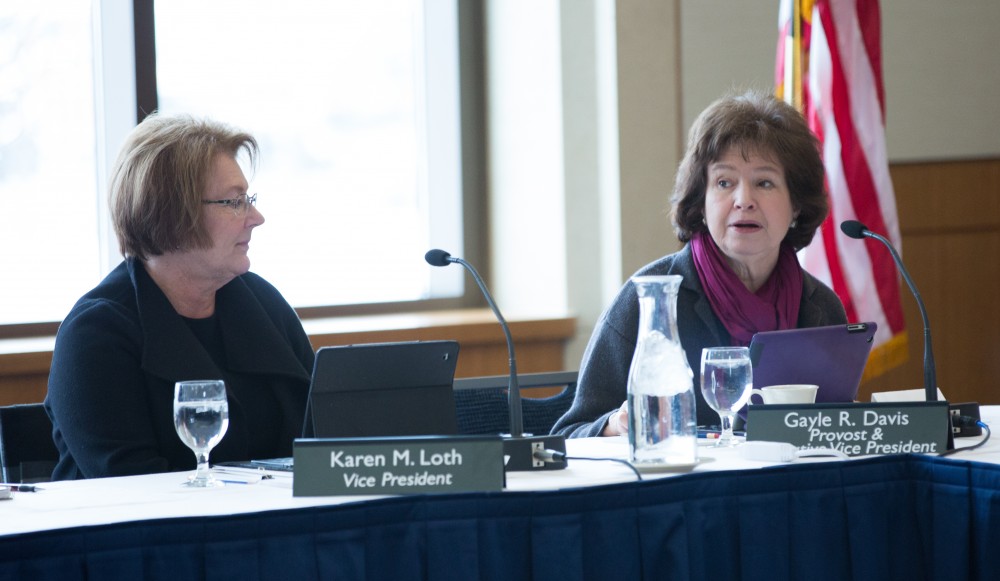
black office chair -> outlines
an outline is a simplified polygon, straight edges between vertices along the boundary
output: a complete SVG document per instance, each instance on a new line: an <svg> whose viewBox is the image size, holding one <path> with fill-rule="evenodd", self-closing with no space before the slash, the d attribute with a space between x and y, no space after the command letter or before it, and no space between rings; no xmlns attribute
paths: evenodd
<svg viewBox="0 0 1000 581"><path fill-rule="evenodd" d="M509 375L456 379L453 384L459 433L471 435L510 433L510 423L508 393ZM522 397L523 431L528 434L541 435L548 434L555 422L568 410L574 400L578 371L563 372L520 374L517 378L524 397L533 389L548 387L564 387L561 392L553 396L540 398Z"/></svg>
<svg viewBox="0 0 1000 581"><path fill-rule="evenodd" d="M42 403L0 407L0 481L16 483L28 483L49 481L53 470L59 458L59 454L52 439L52 425Z"/></svg>

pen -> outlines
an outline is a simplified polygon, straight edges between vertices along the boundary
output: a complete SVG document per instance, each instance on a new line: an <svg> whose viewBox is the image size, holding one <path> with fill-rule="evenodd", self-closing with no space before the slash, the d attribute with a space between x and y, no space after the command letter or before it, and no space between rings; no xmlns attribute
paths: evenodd
<svg viewBox="0 0 1000 581"><path fill-rule="evenodd" d="M717 439L721 436L721 432L717 431L698 429L698 438L709 439ZM734 431L733 434L734 436L741 437L745 436L745 431Z"/></svg>
<svg viewBox="0 0 1000 581"><path fill-rule="evenodd" d="M262 480L269 480L274 478L274 476L266 473L262 470L253 469L223 468L214 467L212 473L224 475L233 475L246 478L246 480L233 480L233 482L246 483L256 483ZM226 482L226 480L221 481Z"/></svg>
<svg viewBox="0 0 1000 581"><path fill-rule="evenodd" d="M35 492L41 490L41 489L31 484L14 484L0 483L0 488L6 488L11 491L18 492Z"/></svg>

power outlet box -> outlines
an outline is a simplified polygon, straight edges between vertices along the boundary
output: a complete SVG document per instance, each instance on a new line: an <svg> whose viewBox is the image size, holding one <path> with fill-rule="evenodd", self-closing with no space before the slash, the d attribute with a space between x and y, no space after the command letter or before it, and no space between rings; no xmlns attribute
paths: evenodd
<svg viewBox="0 0 1000 581"><path fill-rule="evenodd" d="M949 411L951 423L951 428L953 437L974 437L982 435L982 429L976 423L981 419L979 405L978 403L971 402L967 403L956 403L949 404Z"/></svg>
<svg viewBox="0 0 1000 581"><path fill-rule="evenodd" d="M539 460L534 456L534 451L547 449L565 453L566 449L564 437L560 435L526 436L518 438L504 438L505 467L507 472L516 471L543 471L564 469L568 466L565 460L561 460L550 462Z"/></svg>

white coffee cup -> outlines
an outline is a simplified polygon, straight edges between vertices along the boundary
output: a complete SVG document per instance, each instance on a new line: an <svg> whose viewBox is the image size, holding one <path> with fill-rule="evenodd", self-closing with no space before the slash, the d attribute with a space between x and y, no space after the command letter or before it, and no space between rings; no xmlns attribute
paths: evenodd
<svg viewBox="0 0 1000 581"><path fill-rule="evenodd" d="M752 389L750 403L753 403L753 395L759 395L765 404L810 404L815 402L818 386L806 384L789 384L785 385L779 385L767 386L760 389Z"/></svg>

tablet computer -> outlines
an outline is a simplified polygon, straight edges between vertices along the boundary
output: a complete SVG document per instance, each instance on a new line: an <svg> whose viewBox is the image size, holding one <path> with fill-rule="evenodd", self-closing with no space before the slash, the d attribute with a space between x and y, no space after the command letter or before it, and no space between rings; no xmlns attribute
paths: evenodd
<svg viewBox="0 0 1000 581"><path fill-rule="evenodd" d="M459 349L457 341L415 341L407 342L361 344L320 348L316 353L309 400L315 438L346 438L425 435L453 435L457 433L456 412L452 388Z"/></svg>
<svg viewBox="0 0 1000 581"><path fill-rule="evenodd" d="M814 384L819 386L815 402L851 402L856 400L861 378L871 350L877 326L875 322L865 322L817 327L761 332L754 335L749 348L753 373L753 386L758 389L769 385L792 384Z"/></svg>

